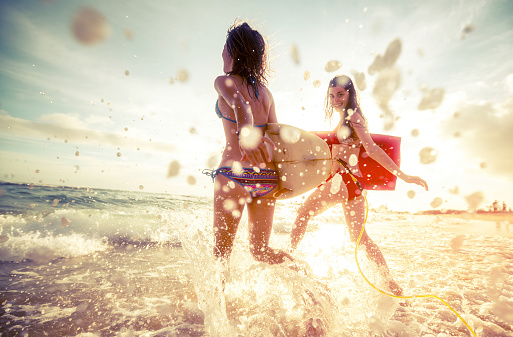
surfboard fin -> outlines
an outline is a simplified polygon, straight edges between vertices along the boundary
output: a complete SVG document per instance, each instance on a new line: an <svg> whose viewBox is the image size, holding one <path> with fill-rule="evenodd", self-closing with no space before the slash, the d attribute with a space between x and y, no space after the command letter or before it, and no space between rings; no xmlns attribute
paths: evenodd
<svg viewBox="0 0 513 337"><path fill-rule="evenodd" d="M283 188L279 190L274 193L273 196L276 198L283 196L284 196L289 193L293 191L291 189Z"/></svg>

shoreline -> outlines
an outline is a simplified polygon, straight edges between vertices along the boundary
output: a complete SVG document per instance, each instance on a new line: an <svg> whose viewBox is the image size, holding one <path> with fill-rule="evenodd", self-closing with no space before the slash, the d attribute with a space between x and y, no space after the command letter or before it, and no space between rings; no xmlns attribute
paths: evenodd
<svg viewBox="0 0 513 337"><path fill-rule="evenodd" d="M421 212L415 214L420 215L431 215L438 216L446 218L455 218L467 220L476 220L498 222L508 222L513 224L513 212L471 212L473 213L463 211L459 212L447 211L449 212L438 212L437 213L431 212L427 213Z"/></svg>

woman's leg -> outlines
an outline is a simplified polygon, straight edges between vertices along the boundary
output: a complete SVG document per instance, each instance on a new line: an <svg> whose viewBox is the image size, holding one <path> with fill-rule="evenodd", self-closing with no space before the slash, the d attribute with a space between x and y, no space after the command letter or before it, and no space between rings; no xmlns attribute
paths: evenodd
<svg viewBox="0 0 513 337"><path fill-rule="evenodd" d="M333 178L323 185L319 187L311 194L308 197L299 209L291 232L290 241L290 246L292 250L295 250L305 234L308 222L312 218L322 213L328 209L338 204L347 200L347 187L338 179Z"/></svg>
<svg viewBox="0 0 513 337"><path fill-rule="evenodd" d="M344 211L350 237L352 242L356 243L360 235L365 219L365 200L363 195L352 200L347 201L344 206ZM375 262L380 269L384 271L384 275L388 280L390 289L394 295L402 295L403 291L401 287L392 279L385 259L381 251L374 241L370 238L364 229L359 243L364 245L366 254L369 259Z"/></svg>
<svg viewBox="0 0 513 337"><path fill-rule="evenodd" d="M262 198L254 198L252 202L248 203L248 221L249 237L250 251L255 260L271 264L275 264L284 262L286 258L292 260L294 259L288 254L282 251L274 249L269 247L269 242L272 231L273 219L276 200L272 198Z"/></svg>
<svg viewBox="0 0 513 337"><path fill-rule="evenodd" d="M221 175L217 175L215 181L214 204L214 222L213 226L214 236L214 256L228 262L229 258L231 254L239 223L244 209L245 203L239 201L248 198L249 194L242 186Z"/></svg>

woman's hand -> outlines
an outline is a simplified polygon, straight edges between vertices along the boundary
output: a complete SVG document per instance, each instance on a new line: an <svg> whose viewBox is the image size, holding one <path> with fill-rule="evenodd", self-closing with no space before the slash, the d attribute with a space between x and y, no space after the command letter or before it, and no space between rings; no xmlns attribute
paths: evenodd
<svg viewBox="0 0 513 337"><path fill-rule="evenodd" d="M253 167L266 168L266 162L271 162L272 158L267 146L266 143L270 145L276 150L276 147L272 140L266 136L262 136L260 132L255 127L245 126L238 132L239 145L242 155L241 161L248 160Z"/></svg>
<svg viewBox="0 0 513 337"><path fill-rule="evenodd" d="M428 190L428 186L426 182L421 178L417 176L411 176L404 174L399 177L406 182L409 183L413 183L418 185L424 187L427 192Z"/></svg>

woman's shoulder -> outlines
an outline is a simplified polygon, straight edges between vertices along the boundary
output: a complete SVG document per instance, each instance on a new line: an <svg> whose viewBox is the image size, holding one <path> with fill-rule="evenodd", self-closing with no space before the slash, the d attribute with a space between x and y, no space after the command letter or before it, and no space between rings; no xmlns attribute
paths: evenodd
<svg viewBox="0 0 513 337"><path fill-rule="evenodd" d="M233 86L234 79L233 78L231 75L219 75L214 81L214 86L217 88Z"/></svg>
<svg viewBox="0 0 513 337"><path fill-rule="evenodd" d="M349 111L348 115L346 118L348 122L354 126L360 126L367 127L367 121L360 112L356 111Z"/></svg>
<svg viewBox="0 0 513 337"><path fill-rule="evenodd" d="M231 95L238 91L237 87L236 80L233 76L234 75L219 75L214 81L214 87L220 96Z"/></svg>
<svg viewBox="0 0 513 337"><path fill-rule="evenodd" d="M240 76L231 74L227 74L225 75L221 75L217 77L214 81L214 87L217 89L222 89L227 90L231 89L234 90L238 90L238 87L242 85L244 81Z"/></svg>
<svg viewBox="0 0 513 337"><path fill-rule="evenodd" d="M269 100L267 101L272 102L274 101L273 96L270 89L265 85L261 83L259 83L258 86L258 93L259 97L265 97L265 100Z"/></svg>

